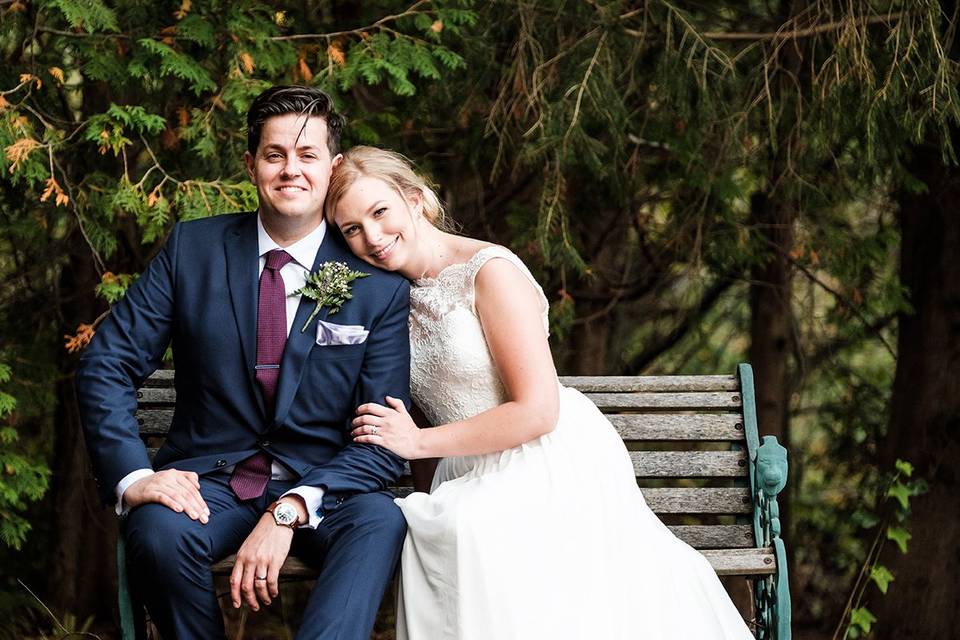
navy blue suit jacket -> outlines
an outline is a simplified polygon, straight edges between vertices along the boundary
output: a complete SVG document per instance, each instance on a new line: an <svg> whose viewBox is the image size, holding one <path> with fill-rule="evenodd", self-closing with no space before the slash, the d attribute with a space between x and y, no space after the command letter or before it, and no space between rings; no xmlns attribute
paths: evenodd
<svg viewBox="0 0 960 640"><path fill-rule="evenodd" d="M382 447L352 443L349 433L356 406L368 401L383 403L386 394L409 402L408 282L399 275L378 270L353 256L336 230L328 228L315 260L314 270L326 261L338 261L372 275L352 281L352 296L337 314L327 317L325 309L317 316L339 324L364 326L370 333L364 344L316 346L316 321L300 332L315 303L303 297L283 353L274 416L268 416L255 372L258 283L258 249L256 213L223 215L176 225L164 247L105 320L81 358L76 379L86 439L103 500L113 502L115 485L132 470L151 467L135 418L137 389L158 366L168 343L173 345L177 402L168 438L156 455L153 467L195 471L201 475L238 462L263 449L300 478L298 484L324 488L323 510L329 513L351 494L381 490L400 475L404 461Z"/></svg>

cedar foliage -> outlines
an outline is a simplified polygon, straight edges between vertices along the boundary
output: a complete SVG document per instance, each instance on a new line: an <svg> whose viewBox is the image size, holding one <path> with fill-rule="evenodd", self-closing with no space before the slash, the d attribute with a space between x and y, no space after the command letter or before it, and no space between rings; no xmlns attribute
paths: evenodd
<svg viewBox="0 0 960 640"><path fill-rule="evenodd" d="M2 390L18 399L17 411L0 416L19 438L7 444L33 471L0 512L24 541L26 502L42 493L45 468L59 465L54 443L66 441L50 407L73 412L71 397L38 392L71 375L73 359L62 343L81 349L108 303L116 300L154 252L174 221L252 208L256 197L242 170L243 115L251 97L274 82L305 82L331 91L351 119L348 140L402 150L430 172L463 230L508 245L528 261L551 300L552 342L563 373L672 373L729 371L747 354L751 332L762 332L746 303L761 267L776 259L786 264L789 337L786 388L790 413L791 491L795 619L829 628L866 552L859 533L868 507L883 500L876 448L885 433L895 357L895 318L910 307L897 272L898 227L891 193L925 188L904 166L909 148L936 133L944 163L956 161L947 130L958 122L957 66L946 53L955 37L956 15L934 0L779 0L705 3L692 0L625 2L504 1L304 2L18 0L0 5L0 142L1 358L13 371ZM789 215L786 245L771 239L771 225L754 215L760 200ZM45 525L34 544L63 545Z"/></svg>

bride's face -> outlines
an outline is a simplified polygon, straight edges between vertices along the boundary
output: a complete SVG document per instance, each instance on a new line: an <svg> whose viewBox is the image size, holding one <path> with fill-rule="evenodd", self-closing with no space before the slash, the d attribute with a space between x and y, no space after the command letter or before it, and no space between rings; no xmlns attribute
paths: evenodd
<svg viewBox="0 0 960 640"><path fill-rule="evenodd" d="M387 183L377 178L361 177L353 183L339 200L333 215L333 223L339 228L353 253L368 263L386 270L412 273L416 270L413 265L417 262L418 225L423 219L419 212L422 205L419 198L408 199L403 197Z"/></svg>

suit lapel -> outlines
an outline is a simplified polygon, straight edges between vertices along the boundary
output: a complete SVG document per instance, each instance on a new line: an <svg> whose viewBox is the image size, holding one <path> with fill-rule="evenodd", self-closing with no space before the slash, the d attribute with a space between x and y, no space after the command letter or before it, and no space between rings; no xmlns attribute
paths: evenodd
<svg viewBox="0 0 960 640"><path fill-rule="evenodd" d="M227 279L236 322L240 337L242 353L248 382L262 415L266 415L264 400L260 388L255 379L257 305L258 293L258 264L257 259L259 252L256 223L256 214L251 214L234 229L228 233L225 242L225 251L227 266Z"/></svg>
<svg viewBox="0 0 960 640"><path fill-rule="evenodd" d="M316 317L304 331L300 332L317 303L307 297L302 297L286 343L282 360L276 398L275 424L283 421L290 409L292 402L301 380L307 357L316 340ZM325 261L344 260L332 229L328 226L311 270L316 272ZM317 318L323 318L326 311L321 311Z"/></svg>

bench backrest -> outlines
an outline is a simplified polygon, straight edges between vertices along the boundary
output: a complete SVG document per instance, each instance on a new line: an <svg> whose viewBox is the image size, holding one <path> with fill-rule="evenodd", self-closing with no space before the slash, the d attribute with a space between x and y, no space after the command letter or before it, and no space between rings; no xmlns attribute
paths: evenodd
<svg viewBox="0 0 960 640"><path fill-rule="evenodd" d="M759 443L744 414L744 396L739 375L699 375L695 376L561 377L562 384L580 390L608 416L629 449L638 481L650 508L664 519L678 537L697 549L755 549L759 546L753 524L754 501L750 478L750 453ZM175 398L172 370L161 370L152 375L138 394L140 431L152 455L170 426ZM726 567L716 567L719 573L772 573L770 556L742 553ZM409 478L405 478L397 492L409 491Z"/></svg>

